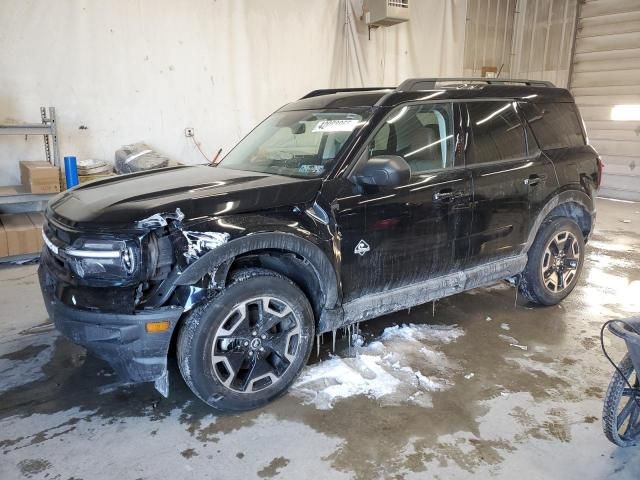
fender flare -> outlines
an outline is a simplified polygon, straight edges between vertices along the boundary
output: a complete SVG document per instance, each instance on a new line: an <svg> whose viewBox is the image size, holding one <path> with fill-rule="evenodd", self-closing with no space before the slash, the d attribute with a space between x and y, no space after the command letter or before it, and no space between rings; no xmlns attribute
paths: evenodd
<svg viewBox="0 0 640 480"><path fill-rule="evenodd" d="M174 285L189 285L198 281L214 267L231 260L243 254L266 249L275 249L289 252L299 255L308 261L315 271L325 298L324 308L333 308L338 302L339 283L336 271L327 256L318 246L311 242L290 233L276 232L265 232L252 234L233 240L206 253L182 272L175 281Z"/></svg>
<svg viewBox="0 0 640 480"><path fill-rule="evenodd" d="M595 209L594 200L585 193L578 190L567 190L556 195L545 204L538 214L530 230L525 249L527 252L534 241L542 222L546 219L550 212L559 206L570 203L575 203L584 208L586 212L590 215L591 219L592 231L595 218Z"/></svg>

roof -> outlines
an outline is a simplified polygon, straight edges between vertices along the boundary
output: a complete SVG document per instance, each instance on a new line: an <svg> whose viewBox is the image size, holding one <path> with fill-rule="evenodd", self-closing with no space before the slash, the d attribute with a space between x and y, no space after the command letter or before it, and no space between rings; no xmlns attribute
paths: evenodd
<svg viewBox="0 0 640 480"><path fill-rule="evenodd" d="M290 110L295 110L345 108L370 107L374 106L384 96L394 91L390 89L388 90L381 90L359 91L355 92L347 91L336 93L321 95L317 95L292 102L284 106L281 110L287 111Z"/></svg>
<svg viewBox="0 0 640 480"><path fill-rule="evenodd" d="M496 83L478 84L476 79L470 79L471 83L459 83L421 90L413 89L422 86L434 86L434 79L411 79L404 82L397 89L373 87L369 90L356 89L348 89L316 90L299 100L288 104L281 109L286 111L293 110L370 107L393 107L403 103L424 100L441 100L510 99L527 101L539 103L562 102L573 102L573 98L568 90L563 88L558 88L547 82L521 80L519 84L507 83L503 81Z"/></svg>

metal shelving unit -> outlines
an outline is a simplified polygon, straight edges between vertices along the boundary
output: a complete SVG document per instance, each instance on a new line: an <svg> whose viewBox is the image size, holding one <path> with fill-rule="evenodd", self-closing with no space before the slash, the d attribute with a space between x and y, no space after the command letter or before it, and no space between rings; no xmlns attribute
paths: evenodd
<svg viewBox="0 0 640 480"><path fill-rule="evenodd" d="M28 192L21 186L14 186L0 187L0 213L20 213L34 211L43 211L47 203L57 193L37 194Z"/></svg>
<svg viewBox="0 0 640 480"><path fill-rule="evenodd" d="M57 133L55 107L49 107L47 113L47 108L40 107L41 123L9 124L0 124L0 135L42 135L43 139L46 158L48 162L55 166L60 166L60 157ZM0 188L0 213L16 213L30 211L39 211L44 209L48 200L56 194L35 194L28 192L21 186L6 186Z"/></svg>
<svg viewBox="0 0 640 480"><path fill-rule="evenodd" d="M60 158L57 136L57 131L55 111L55 107L48 107L48 115L45 107L40 107L41 123L9 124L0 124L0 135L43 135L45 152L47 161L55 166L60 166L59 160Z"/></svg>
<svg viewBox="0 0 640 480"><path fill-rule="evenodd" d="M45 210L47 203L55 194L35 194L28 192L21 186L16 186L0 187L0 213L21 213ZM19 264L32 262L38 259L40 252L31 253L4 257L0 257L0 266L6 264Z"/></svg>

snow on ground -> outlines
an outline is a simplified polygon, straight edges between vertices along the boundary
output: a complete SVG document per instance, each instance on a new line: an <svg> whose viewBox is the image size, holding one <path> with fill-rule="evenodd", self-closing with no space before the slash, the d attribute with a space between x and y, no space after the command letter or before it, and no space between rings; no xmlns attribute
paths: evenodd
<svg viewBox="0 0 640 480"><path fill-rule="evenodd" d="M386 328L378 338L368 344L352 349L353 357L345 357L333 356L327 360L306 368L300 378L291 389L291 393L303 399L305 403L314 405L319 409L331 409L338 400L358 395L364 395L378 400L383 404L398 404L406 402L426 407L432 407L430 392L446 389L452 385L449 378L458 368L439 350L438 346L454 341L465 332L459 327L408 324Z"/></svg>

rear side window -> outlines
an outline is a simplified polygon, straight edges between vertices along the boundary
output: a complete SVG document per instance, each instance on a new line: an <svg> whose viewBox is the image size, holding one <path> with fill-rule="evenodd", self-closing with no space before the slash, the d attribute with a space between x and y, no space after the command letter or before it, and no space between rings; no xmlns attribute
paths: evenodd
<svg viewBox="0 0 640 480"><path fill-rule="evenodd" d="M542 104L526 103L521 103L520 107L524 114L541 148L546 150L586 145L582 132L579 119L574 104L570 103L557 103L553 104L549 103Z"/></svg>
<svg viewBox="0 0 640 480"><path fill-rule="evenodd" d="M526 157L526 139L523 125L514 103L510 101L485 101L481 102L471 102L467 104L471 129L470 143L467 149L466 161L467 165L522 158Z"/></svg>

